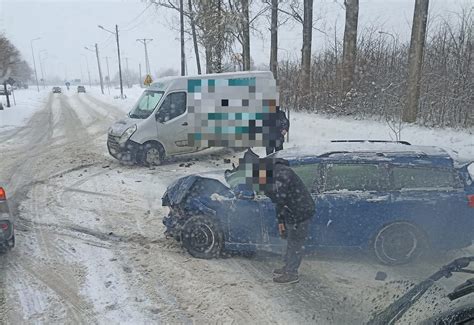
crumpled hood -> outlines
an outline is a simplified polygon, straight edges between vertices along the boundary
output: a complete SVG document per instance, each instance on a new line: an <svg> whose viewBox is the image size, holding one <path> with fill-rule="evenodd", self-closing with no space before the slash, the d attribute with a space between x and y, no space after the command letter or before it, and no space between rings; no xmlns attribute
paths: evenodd
<svg viewBox="0 0 474 325"><path fill-rule="evenodd" d="M225 197L234 197L234 196L230 189L219 181L215 179L204 177L197 175L189 175L179 179L169 186L162 198L162 206L171 206L180 204L189 196L194 197L211 198L212 195L216 193Z"/></svg>
<svg viewBox="0 0 474 325"><path fill-rule="evenodd" d="M136 124L136 120L127 117L125 118L120 120L114 123L109 129L109 134L110 134L114 136L121 136L125 131L127 129L135 124Z"/></svg>

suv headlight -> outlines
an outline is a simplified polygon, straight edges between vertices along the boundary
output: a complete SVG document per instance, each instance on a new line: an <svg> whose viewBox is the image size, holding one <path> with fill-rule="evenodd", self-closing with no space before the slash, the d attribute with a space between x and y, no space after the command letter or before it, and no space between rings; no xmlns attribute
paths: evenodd
<svg viewBox="0 0 474 325"><path fill-rule="evenodd" d="M125 144L125 143L134 133L137 129L137 127L138 126L134 125L125 130L121 137L120 136L119 144Z"/></svg>

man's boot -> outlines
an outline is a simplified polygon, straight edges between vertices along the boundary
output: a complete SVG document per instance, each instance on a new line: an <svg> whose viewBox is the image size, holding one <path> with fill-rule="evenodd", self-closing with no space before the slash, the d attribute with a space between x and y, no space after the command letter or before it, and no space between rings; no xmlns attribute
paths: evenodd
<svg viewBox="0 0 474 325"><path fill-rule="evenodd" d="M287 284L295 283L299 282L299 278L298 274L286 273L285 273L281 275L273 278L274 283Z"/></svg>
<svg viewBox="0 0 474 325"><path fill-rule="evenodd" d="M278 276L282 275L286 273L286 268L284 267L280 268L278 268L273 270L273 274L274 276Z"/></svg>

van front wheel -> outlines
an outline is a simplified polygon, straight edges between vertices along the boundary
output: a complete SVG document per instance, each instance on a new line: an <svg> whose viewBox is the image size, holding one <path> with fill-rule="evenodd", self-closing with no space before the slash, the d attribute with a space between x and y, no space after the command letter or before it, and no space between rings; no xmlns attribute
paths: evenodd
<svg viewBox="0 0 474 325"><path fill-rule="evenodd" d="M165 156L165 152L163 146L162 148L161 144L155 143L147 143L144 147L141 161L144 165L149 166L156 166L161 165L163 161Z"/></svg>

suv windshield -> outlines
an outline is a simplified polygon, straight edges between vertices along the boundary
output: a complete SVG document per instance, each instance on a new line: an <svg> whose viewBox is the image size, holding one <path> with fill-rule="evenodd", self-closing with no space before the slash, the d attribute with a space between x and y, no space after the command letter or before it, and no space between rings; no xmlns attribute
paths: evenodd
<svg viewBox="0 0 474 325"><path fill-rule="evenodd" d="M139 99L136 104L134 108L129 112L128 117L135 119L144 119L150 116L154 110L164 93L165 92L159 91L154 91L146 90Z"/></svg>

